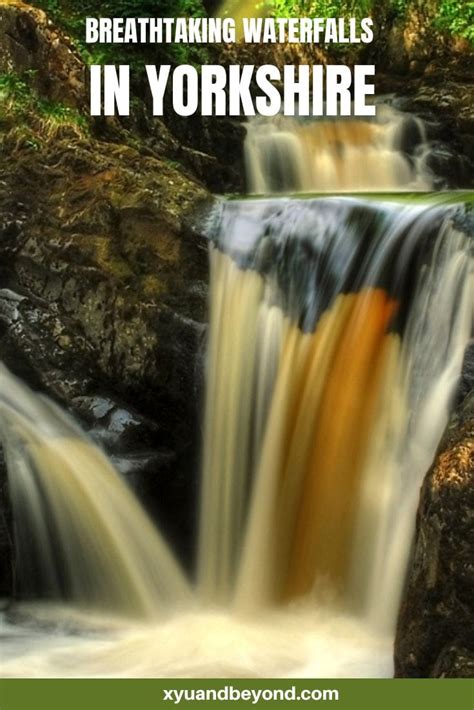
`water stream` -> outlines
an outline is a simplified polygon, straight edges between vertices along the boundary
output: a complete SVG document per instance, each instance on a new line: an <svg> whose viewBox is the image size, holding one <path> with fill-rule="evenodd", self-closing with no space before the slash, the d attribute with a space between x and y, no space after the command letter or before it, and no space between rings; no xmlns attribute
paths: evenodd
<svg viewBox="0 0 474 710"><path fill-rule="evenodd" d="M428 166L430 146L425 125L420 118L400 111L389 104L380 103L377 107L376 118L320 119L295 118L281 115L273 118L256 117L248 122L245 149L248 191L252 193L267 194L291 192L398 191L423 191L432 189L434 176Z"/></svg>
<svg viewBox="0 0 474 710"><path fill-rule="evenodd" d="M180 569L171 549L108 460L64 411L30 390L3 367L0 372L0 434L6 452L23 601L10 605L1 616L2 676L335 677L386 677L391 675L393 634L411 548L419 489L445 427L473 325L473 245L463 231L463 206L335 197L304 199L279 198L219 201L207 225L210 242L210 318L201 495L196 577ZM339 125L304 128L299 138L275 125L266 138L263 124L249 125L248 165L255 192L294 188L297 174L300 188L345 188L359 156L373 149L392 189L425 180L417 163L403 166L394 146L392 118L384 128ZM300 141L327 145L325 158L317 157L308 176L303 156L314 157ZM382 179L368 158L361 185ZM390 147L381 162L381 142Z"/></svg>

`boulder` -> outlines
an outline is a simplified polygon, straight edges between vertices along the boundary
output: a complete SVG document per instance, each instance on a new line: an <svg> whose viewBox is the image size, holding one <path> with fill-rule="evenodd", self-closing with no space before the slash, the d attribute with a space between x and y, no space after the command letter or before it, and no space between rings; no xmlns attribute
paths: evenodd
<svg viewBox="0 0 474 710"><path fill-rule="evenodd" d="M474 677L474 568L472 554L474 547L474 529L472 523L474 516L474 397L472 385L473 371L472 347L466 357L464 373L460 386L460 400L439 450L437 457L423 484L417 518L415 543L399 618L395 646L395 669L397 677Z"/></svg>

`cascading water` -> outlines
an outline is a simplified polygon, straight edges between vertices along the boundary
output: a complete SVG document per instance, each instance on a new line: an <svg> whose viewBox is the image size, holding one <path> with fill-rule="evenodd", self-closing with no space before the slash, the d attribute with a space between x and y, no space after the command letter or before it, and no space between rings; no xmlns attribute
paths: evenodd
<svg viewBox="0 0 474 710"><path fill-rule="evenodd" d="M16 543L20 579L23 596L68 599L80 606L111 610L134 616L158 617L168 605L185 604L192 597L188 584L157 530L102 452L85 438L73 421L49 401L30 392L2 366L0 370L0 426L5 449L12 503L17 518Z"/></svg>
<svg viewBox="0 0 474 710"><path fill-rule="evenodd" d="M211 316L207 371L207 395L197 586L187 583L166 545L106 459L55 406L30 392L4 369L1 373L0 430L5 445L18 537L19 562L50 601L17 605L4 621L7 637L1 674L8 676L267 676L374 677L391 675L393 630L409 554L419 487L444 428L472 325L472 263L469 240L458 226L463 207L406 205L335 198L328 199L232 201L219 204L211 221Z"/></svg>
<svg viewBox="0 0 474 710"><path fill-rule="evenodd" d="M393 631L407 563L420 483L432 459L447 419L449 403L459 374L472 323L471 261L467 239L452 226L450 209L367 204L334 198L325 200L225 202L216 218L211 263L211 321L199 580L206 598L247 610L287 603L309 595L338 609Z"/></svg>
<svg viewBox="0 0 474 710"><path fill-rule="evenodd" d="M245 150L248 191L257 194L269 194L289 192L338 192L360 190L368 191L431 190L433 183L433 176L426 163L429 148L424 124L421 119L397 110L388 104L379 104L375 119L352 118L335 120L293 118L281 115L275 118L256 117L248 123Z"/></svg>
<svg viewBox="0 0 474 710"><path fill-rule="evenodd" d="M0 674L6 676L375 677L392 675L393 632L409 556L419 489L442 434L472 329L473 299L472 241L463 205L327 197L315 199L264 199L219 202L210 219L210 320L196 583L188 581L168 546L103 453L88 440L70 418L44 398L32 393L3 367L0 371L0 436L5 449L15 521L18 574L24 599L0 618L5 636ZM425 166L426 136L421 121L380 105L376 121L301 121L283 117L251 120L245 147L251 192L430 189L432 177Z"/></svg>

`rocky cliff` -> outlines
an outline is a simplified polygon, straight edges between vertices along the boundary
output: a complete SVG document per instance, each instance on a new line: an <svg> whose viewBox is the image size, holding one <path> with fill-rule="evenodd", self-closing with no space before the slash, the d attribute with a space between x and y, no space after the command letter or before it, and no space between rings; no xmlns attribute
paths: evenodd
<svg viewBox="0 0 474 710"><path fill-rule="evenodd" d="M416 536L406 589L399 619L395 649L396 673L398 677L474 677L474 570L472 554L474 547L474 529L472 524L474 507L474 396L472 387L474 371L474 347L467 352L463 381L460 387L460 400L442 443L437 457L423 484L417 518Z"/></svg>
<svg viewBox="0 0 474 710"><path fill-rule="evenodd" d="M207 243L195 227L194 216L209 204L210 194L191 170L168 156L184 149L158 120L147 132L147 141L115 121L91 124L81 111L86 102L84 65L70 43L41 12L17 1L0 4L0 71L6 79L0 114L0 358L12 371L71 410L109 452L177 543L182 556L189 561L191 555L196 465L198 455L201 354L205 329L207 297ZM0 521L0 544L4 549L0 594L11 591L10 536L7 513ZM6 510L7 497L3 479L0 493Z"/></svg>

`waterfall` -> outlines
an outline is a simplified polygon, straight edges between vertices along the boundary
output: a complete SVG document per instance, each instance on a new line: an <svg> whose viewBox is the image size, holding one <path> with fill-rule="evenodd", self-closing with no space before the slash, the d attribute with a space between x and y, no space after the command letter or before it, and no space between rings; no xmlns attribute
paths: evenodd
<svg viewBox="0 0 474 710"><path fill-rule="evenodd" d="M31 598L64 598L86 608L118 611L126 615L154 618L169 607L187 603L191 596L188 584L164 541L131 492L103 453L85 437L73 420L48 400L33 393L2 366L0 370L0 433L5 449L16 532L17 563L23 594Z"/></svg>
<svg viewBox="0 0 474 710"><path fill-rule="evenodd" d="M464 232L467 218L461 205L405 203L336 198L235 200L218 203L210 219L210 320L196 585L189 583L162 537L105 456L55 404L31 391L1 367L0 432L6 455L15 522L17 555L24 595L36 603L18 603L3 621L9 639L0 675L11 676L358 677L391 676L394 627L410 552L419 489L444 429L472 327L473 292L472 244Z"/></svg>
<svg viewBox="0 0 474 710"><path fill-rule="evenodd" d="M419 489L442 434L470 335L473 315L472 264L468 239L456 227L456 208L361 202L353 199L233 201L221 204L211 226L211 306L199 570L201 594L209 601L243 610L261 610L305 598L364 620L382 631L393 632L410 551Z"/></svg>
<svg viewBox="0 0 474 710"><path fill-rule="evenodd" d="M315 192L426 190L432 189L432 175L426 164L426 158L429 150L424 123L421 119L397 110L389 105L381 104L377 106L377 117L373 119L350 118L342 120L293 118L281 115L275 118L256 117L248 122L245 149L248 191L252 193L267 194L290 192Z"/></svg>
<svg viewBox="0 0 474 710"><path fill-rule="evenodd" d="M106 456L57 405L26 387L0 363L0 439L5 453L14 522L17 599L0 619L6 626L6 648L0 676L289 677L389 677L392 673L393 636L411 550L420 487L445 429L473 324L473 279L472 221L462 204L417 197L373 200L343 196L301 196L218 200L206 225L210 252L209 321L201 471L188 474L200 477L199 520L196 532L196 570L183 571L167 542ZM381 103L375 119L253 118L247 125L245 153L249 192L266 196L280 193L429 190L436 179L427 167L429 146L424 122Z"/></svg>

